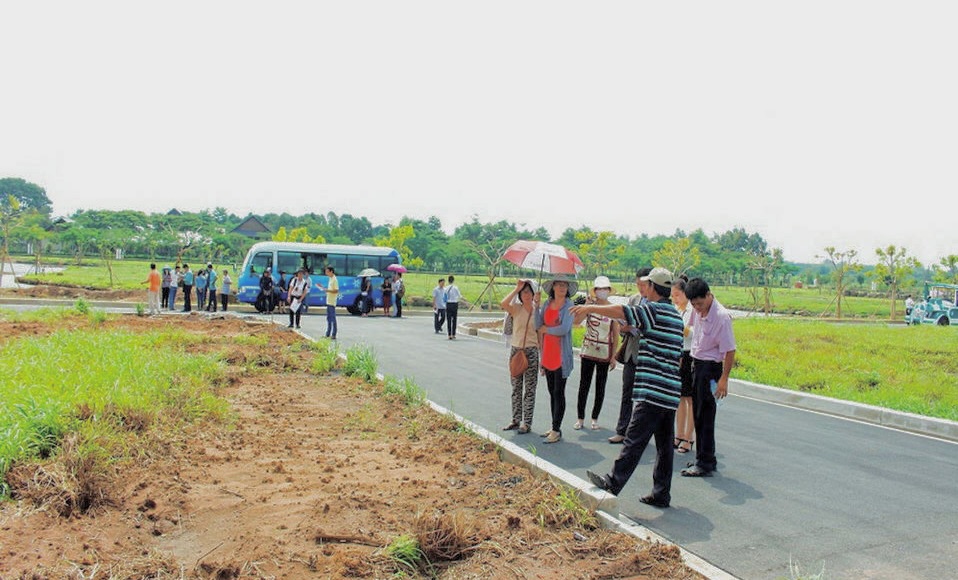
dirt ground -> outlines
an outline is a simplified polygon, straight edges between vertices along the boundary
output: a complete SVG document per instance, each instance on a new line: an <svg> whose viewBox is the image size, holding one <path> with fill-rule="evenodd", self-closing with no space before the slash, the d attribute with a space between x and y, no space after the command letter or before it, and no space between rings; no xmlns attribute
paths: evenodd
<svg viewBox="0 0 958 580"><path fill-rule="evenodd" d="M120 462L93 495L99 499L87 511L58 509L54 478L41 476L55 472L56 457L28 465L16 465L7 475L16 499L0 504L0 578L385 578L408 577L475 578L699 578L683 565L677 547L644 543L632 537L598 528L559 499L561 489L520 467L499 461L495 447L426 407L408 407L395 397L382 396L381 389L335 371L322 376L308 372L313 351L303 348L301 336L265 323L192 315L155 318L120 317L104 325L145 330L173 324L206 337L196 348L222 354L228 379L218 394L230 401L236 417L230 425L204 424L171 433L146 428L140 437L137 462ZM425 558L410 566L391 558L386 547L402 536L417 538ZM53 331L46 324L0 322L0 335L6 340ZM250 346L249 336L266 337L265 346Z"/></svg>
<svg viewBox="0 0 958 580"><path fill-rule="evenodd" d="M5 287L0 290L0 296L9 297L43 298L48 299L72 299L83 298L90 301L101 300L137 302L145 302L146 298L145 290L106 290L92 289L74 286L42 285L15 287Z"/></svg>

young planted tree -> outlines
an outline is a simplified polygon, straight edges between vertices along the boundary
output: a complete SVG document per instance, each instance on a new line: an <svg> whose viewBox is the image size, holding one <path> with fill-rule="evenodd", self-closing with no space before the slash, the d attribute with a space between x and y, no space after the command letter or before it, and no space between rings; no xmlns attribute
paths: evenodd
<svg viewBox="0 0 958 580"><path fill-rule="evenodd" d="M937 282L952 284L958 284L958 255L953 254L941 258L939 263L932 266L934 273L934 280Z"/></svg>
<svg viewBox="0 0 958 580"><path fill-rule="evenodd" d="M605 231L596 233L589 230L577 232L575 236L578 246L578 254L587 268L588 273L598 275L607 275L616 270L624 253L625 247L613 232Z"/></svg>
<svg viewBox="0 0 958 580"><path fill-rule="evenodd" d="M836 317L842 319L842 303L844 300L844 294L849 275L862 269L857 257L857 250L849 250L841 251L837 250L833 247L827 247L823 249L827 255L823 259L831 266L833 278L835 282L836 294L833 303L836 304ZM821 314L823 315L828 312L827 308Z"/></svg>
<svg viewBox="0 0 958 580"><path fill-rule="evenodd" d="M8 195L5 201L0 204L0 235L2 235L2 246L0 246L0 285L2 285L2 277L9 262L11 270L11 274L15 275L9 252L9 242L13 231L20 226L22 221L21 204L19 200L13 195Z"/></svg>
<svg viewBox="0 0 958 580"><path fill-rule="evenodd" d="M873 276L888 287L889 298L891 303L890 316L892 320L897 318L896 310L898 289L901 282L903 280L921 266L920 262L915 258L907 255L907 251L904 247L900 248L890 244L885 248L875 249L879 260L873 271Z"/></svg>
<svg viewBox="0 0 958 580"><path fill-rule="evenodd" d="M784 264L783 254L781 249L776 248L770 251L767 250L755 253L749 257L748 267L756 274L756 278L763 291L763 312L768 316L772 310L772 281L775 275L780 272Z"/></svg>
<svg viewBox="0 0 958 580"><path fill-rule="evenodd" d="M664 242L661 248L653 253L653 265L668 268L676 277L697 267L701 262L701 254L698 247L693 246L690 236L676 239L670 239Z"/></svg>

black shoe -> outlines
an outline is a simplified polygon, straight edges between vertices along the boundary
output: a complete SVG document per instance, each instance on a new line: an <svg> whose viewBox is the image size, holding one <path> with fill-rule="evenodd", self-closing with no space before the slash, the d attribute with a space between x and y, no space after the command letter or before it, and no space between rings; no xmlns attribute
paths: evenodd
<svg viewBox="0 0 958 580"><path fill-rule="evenodd" d="M294 328L292 324L290 324L286 327L289 328Z"/></svg>
<svg viewBox="0 0 958 580"><path fill-rule="evenodd" d="M301 328L300 325L296 325L295 327L296 329L300 329Z"/></svg>
<svg viewBox="0 0 958 580"><path fill-rule="evenodd" d="M640 502L645 504L650 505L661 508L667 508L671 505L669 501L660 499L651 494L649 494L640 498Z"/></svg>
<svg viewBox="0 0 958 580"><path fill-rule="evenodd" d="M713 473L712 471L703 469L698 466L692 466L687 469L683 469L680 474L685 477L711 477Z"/></svg>
<svg viewBox="0 0 958 580"><path fill-rule="evenodd" d="M617 495L617 492L612 491L612 486L610 478L606 475L598 475L591 471L587 470L586 474L591 483L597 487L613 495Z"/></svg>

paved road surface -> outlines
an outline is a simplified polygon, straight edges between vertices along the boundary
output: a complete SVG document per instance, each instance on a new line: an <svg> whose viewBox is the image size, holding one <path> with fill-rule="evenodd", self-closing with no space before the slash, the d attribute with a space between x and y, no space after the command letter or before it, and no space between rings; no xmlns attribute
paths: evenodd
<svg viewBox="0 0 958 580"><path fill-rule="evenodd" d="M826 578L954 578L958 569L958 444L733 396L720 407L717 422L719 469L714 478L690 479L678 476L686 456L676 455L672 508L661 510L640 504L637 498L650 490L653 449L647 450L635 475L620 495L621 513L741 578L787 578L789 561L799 563L807 575L824 569ZM374 349L383 374L413 378L435 402L495 432L510 421L510 389L506 370L507 346L461 333L455 342L433 333L431 316L412 316L401 319L340 317L340 348L365 343ZM544 446L535 434L549 428L549 407L543 379L538 396L532 434L503 433L522 447L534 446L537 454L585 480L585 469L607 472L620 447L607 443L621 387L621 372L612 373L600 423L602 431L573 430L578 368L567 386L568 407L562 443ZM303 331L321 337L326 323L320 314L303 318Z"/></svg>

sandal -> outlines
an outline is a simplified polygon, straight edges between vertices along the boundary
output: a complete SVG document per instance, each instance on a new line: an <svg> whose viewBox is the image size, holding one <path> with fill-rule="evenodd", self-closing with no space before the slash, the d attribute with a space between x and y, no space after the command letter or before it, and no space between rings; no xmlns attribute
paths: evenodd
<svg viewBox="0 0 958 580"><path fill-rule="evenodd" d="M676 437L674 438L673 447L674 449L678 449L680 448L682 443L684 442L688 442L687 440L680 438Z"/></svg>
<svg viewBox="0 0 958 580"><path fill-rule="evenodd" d="M522 424L518 429L518 434L526 434L530 432L530 428L525 424Z"/></svg>
<svg viewBox="0 0 958 580"><path fill-rule="evenodd" d="M592 420L591 423L591 430L599 430L600 428L597 422L597 420Z"/></svg>
<svg viewBox="0 0 958 580"><path fill-rule="evenodd" d="M519 428L520 427L519 423L518 423L514 421L501 429L504 431L515 430Z"/></svg>
<svg viewBox="0 0 958 580"><path fill-rule="evenodd" d="M679 446L676 451L678 453L683 453L681 454L687 453L691 451L693 446L694 446L694 441L681 440L683 441L683 443L688 443L688 447Z"/></svg>
<svg viewBox="0 0 958 580"><path fill-rule="evenodd" d="M578 430L582 429L583 425L583 421L584 420L580 419L575 422L573 429Z"/></svg>

